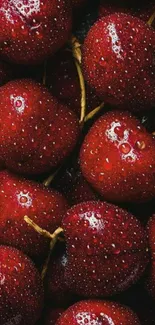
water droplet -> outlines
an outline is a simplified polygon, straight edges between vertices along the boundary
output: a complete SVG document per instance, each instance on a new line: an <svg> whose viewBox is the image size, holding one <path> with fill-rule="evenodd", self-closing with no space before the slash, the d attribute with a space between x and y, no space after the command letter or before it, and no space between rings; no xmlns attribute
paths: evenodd
<svg viewBox="0 0 155 325"><path fill-rule="evenodd" d="M20 202L23 203L27 203L28 200L26 196L21 196L20 198Z"/></svg>
<svg viewBox="0 0 155 325"><path fill-rule="evenodd" d="M120 151L121 149L122 153L127 154L131 151L131 146L127 143L122 143L120 146Z"/></svg>
<svg viewBox="0 0 155 325"><path fill-rule="evenodd" d="M105 67L106 67L107 63L104 58L105 57L101 57L99 61L100 66Z"/></svg>
<svg viewBox="0 0 155 325"><path fill-rule="evenodd" d="M139 141L136 142L136 147L141 150L144 150L146 147L146 145L144 141L139 140Z"/></svg>
<svg viewBox="0 0 155 325"><path fill-rule="evenodd" d="M117 255L119 255L121 251L120 249L116 249L115 251L114 249L114 254Z"/></svg>
<svg viewBox="0 0 155 325"><path fill-rule="evenodd" d="M107 157L106 160L104 163L104 169L108 170L107 171L112 169L112 164Z"/></svg>

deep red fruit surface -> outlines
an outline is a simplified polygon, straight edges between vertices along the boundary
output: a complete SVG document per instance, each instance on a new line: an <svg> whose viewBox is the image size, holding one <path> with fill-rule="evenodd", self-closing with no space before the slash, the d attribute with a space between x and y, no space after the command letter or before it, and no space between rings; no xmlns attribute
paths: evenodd
<svg viewBox="0 0 155 325"><path fill-rule="evenodd" d="M30 259L25 256L22 252L13 248L5 246L0 246L0 324L3 325L7 324L30 325L34 325L40 316L42 310L43 304L43 291L42 282L39 274L37 270Z"/></svg>
<svg viewBox="0 0 155 325"><path fill-rule="evenodd" d="M65 268L67 261L67 256L65 251L61 251L63 252L58 253L52 257L50 263L47 274L46 279L46 284L47 298L50 303L55 306L64 306L68 305L68 304L71 299L71 294L70 294L65 282L65 278L64 276L65 272Z"/></svg>
<svg viewBox="0 0 155 325"><path fill-rule="evenodd" d="M87 325L85 324L92 325L140 325L138 318L134 312L130 309L122 305L113 302L109 302L96 300L93 301L89 300L87 301L82 301L72 306L62 314L62 315L57 321L56 325Z"/></svg>
<svg viewBox="0 0 155 325"><path fill-rule="evenodd" d="M135 3L131 5L131 1L130 4L124 4L124 1L119 1L119 4L114 1L113 3L105 2L105 0L101 0L100 6L99 9L99 17L101 17L116 13L117 12L119 12L123 13L130 14L133 16L139 17L141 19L145 22L147 23L149 19L152 15L155 10L155 5L153 1L147 1L144 3Z"/></svg>
<svg viewBox="0 0 155 325"><path fill-rule="evenodd" d="M58 100L67 105L74 111L79 115L81 110L81 93L79 79L76 68L72 53L66 50L63 50L56 54L52 59L48 66L47 73L47 78L46 83L50 88L52 93ZM87 113L94 109L95 107L99 105L101 101L99 99L94 91L86 84L86 93Z"/></svg>
<svg viewBox="0 0 155 325"><path fill-rule="evenodd" d="M147 243L144 229L138 220L127 212L113 205L97 201L92 201L79 204L68 210L66 215L63 220L63 227L67 245L67 259L65 267L65 280L68 288L74 293L85 296L90 297L108 296L124 290L131 286L142 274L147 263Z"/></svg>
<svg viewBox="0 0 155 325"><path fill-rule="evenodd" d="M126 112L111 111L99 118L88 133L84 141L81 151L81 168L84 176L99 192L106 199L112 201L143 202L149 200L155 196L155 164L154 160L155 150L155 141L152 135L147 132L137 119Z"/></svg>
<svg viewBox="0 0 155 325"><path fill-rule="evenodd" d="M28 254L34 256L40 256L47 253L48 249L49 241L39 234L29 226L28 226L24 219L25 214L41 227L52 233L61 225L62 218L68 207L66 201L63 196L54 190L48 189L36 183L19 178L7 172L1 172L0 175L0 243L17 247Z"/></svg>
<svg viewBox="0 0 155 325"><path fill-rule="evenodd" d="M147 288L150 293L155 300L155 216L154 216L149 220L147 229L148 231L148 236L150 249L151 255L151 263L149 272L149 276L147 284Z"/></svg>
<svg viewBox="0 0 155 325"><path fill-rule="evenodd" d="M155 31L142 21L135 17L121 13L111 15L97 21L90 30L85 40L83 48L83 65L85 77L89 84L104 101L127 110L138 110L147 109L155 105L155 68L154 61L155 39Z"/></svg>
<svg viewBox="0 0 155 325"><path fill-rule="evenodd" d="M79 132L79 125L78 120L71 110L57 102L57 101L43 86L30 80L18 80L16 81L12 81L0 88L0 95L1 99L0 106L0 139L1 155L5 163L7 168L13 171L26 174L36 174L49 171L63 160L71 151L76 143Z"/></svg>
<svg viewBox="0 0 155 325"><path fill-rule="evenodd" d="M71 30L72 21L71 8L69 0L10 0L0 0L0 55L3 59L15 62L15 63L32 64L38 63L46 59L50 55L60 48L68 40Z"/></svg>
<svg viewBox="0 0 155 325"><path fill-rule="evenodd" d="M64 309L52 309L50 308L46 310L45 311L46 314L43 325L55 325L57 320L58 320L62 313L63 313Z"/></svg>

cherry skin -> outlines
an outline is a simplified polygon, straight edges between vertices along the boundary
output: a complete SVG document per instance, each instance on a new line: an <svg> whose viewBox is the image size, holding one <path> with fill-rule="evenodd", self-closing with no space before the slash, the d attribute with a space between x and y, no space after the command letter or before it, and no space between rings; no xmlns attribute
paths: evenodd
<svg viewBox="0 0 155 325"><path fill-rule="evenodd" d="M81 158L81 168L84 176L90 183L104 198L113 202L143 202L151 200L155 194L155 164L154 160L155 150L155 141L152 135L148 133L138 120L129 113L116 111L112 111L107 113L98 119L87 134L81 149L80 160Z"/></svg>
<svg viewBox="0 0 155 325"><path fill-rule="evenodd" d="M61 249L61 250L57 252L51 258L46 277L46 283L45 281L46 287L45 285L47 299L49 303L57 307L61 307L68 306L72 300L72 296L67 287L65 281L65 276L64 278L65 270L65 266L67 262L67 257L65 249Z"/></svg>
<svg viewBox="0 0 155 325"><path fill-rule="evenodd" d="M41 62L56 51L65 44L69 37L71 32L72 22L71 6L69 0L26 0L28 1L20 0L0 0L0 56L5 60L20 64L36 64Z"/></svg>
<svg viewBox="0 0 155 325"><path fill-rule="evenodd" d="M20 249L27 254L34 257L41 257L48 253L49 241L39 234L24 221L24 216L26 215L42 228L52 233L61 225L61 221L64 214L68 208L68 204L61 194L54 190L46 188L41 184L26 180L4 171L5 172L0 172L0 223L0 243L16 247Z"/></svg>
<svg viewBox="0 0 155 325"><path fill-rule="evenodd" d="M155 74L154 55L153 55L155 48L155 31L141 20L135 17L121 13L117 13L102 18L97 21L89 31L84 43L83 50L83 69L85 78L90 86L95 90L102 100L114 106L118 106L123 109L130 110L135 110L139 111L150 108L155 106Z"/></svg>
<svg viewBox="0 0 155 325"><path fill-rule="evenodd" d="M58 319L62 314L64 311L64 309L60 308L55 309L49 308L45 310L46 315L44 320L43 325L55 325L57 320L58 320Z"/></svg>
<svg viewBox="0 0 155 325"><path fill-rule="evenodd" d="M48 91L45 87L31 80L23 80L12 81L0 88L0 94L1 98L0 107L0 125L1 129L0 134L0 141L1 155L7 168L15 172L25 174L37 174L50 171L52 167L56 167L72 150L76 143L79 133L79 125L78 120L74 113L68 109L68 107L61 105Z"/></svg>
<svg viewBox="0 0 155 325"><path fill-rule="evenodd" d="M97 300L88 300L86 301L81 301L72 306L63 313L56 323L56 325L86 325L84 324L93 325L140 325L140 323L137 316L132 310L127 307L113 302L109 302Z"/></svg>
<svg viewBox="0 0 155 325"><path fill-rule="evenodd" d="M126 211L121 209L116 206L110 204L97 201L89 201L73 206L66 214L63 219L62 225L66 241L67 249L67 258L65 266L65 283L71 292L82 296L93 297L109 296L125 290L138 280L143 273L148 261L147 253L148 249L144 228L138 220Z"/></svg>
<svg viewBox="0 0 155 325"><path fill-rule="evenodd" d="M148 223L147 229L148 231L148 236L150 249L151 255L151 262L148 279L147 284L147 288L152 297L155 299L155 216L153 215L150 219Z"/></svg>
<svg viewBox="0 0 155 325"><path fill-rule="evenodd" d="M116 13L117 12L119 12L129 14L133 16L139 17L141 19L146 23L147 23L149 19L152 15L155 10L155 6L153 1L147 1L143 3L135 3L131 5L131 2L127 3L124 4L124 1L119 1L119 3L116 3L115 1L109 4L109 2L105 2L105 0L101 0L100 6L99 9L99 15L100 19L101 17Z"/></svg>
<svg viewBox="0 0 155 325"><path fill-rule="evenodd" d="M1 282L0 291L0 296L1 300L0 307L0 324L34 325L40 316L43 306L43 288L41 279L39 273L35 267L30 259L20 251L14 248L6 246L0 246L0 284Z"/></svg>

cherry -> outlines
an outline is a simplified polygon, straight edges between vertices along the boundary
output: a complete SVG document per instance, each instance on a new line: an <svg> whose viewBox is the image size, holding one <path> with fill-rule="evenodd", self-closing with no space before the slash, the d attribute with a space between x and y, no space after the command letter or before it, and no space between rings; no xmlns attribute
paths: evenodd
<svg viewBox="0 0 155 325"><path fill-rule="evenodd" d="M155 31L141 20L135 17L121 13L110 15L98 20L90 30L85 40L83 48L83 65L84 75L88 83L105 102L123 109L130 110L139 110L148 109L155 106L155 74L154 55L153 55L155 47Z"/></svg>
<svg viewBox="0 0 155 325"><path fill-rule="evenodd" d="M153 136L147 132L137 119L127 112L112 111L107 113L98 119L87 134L81 149L81 168L84 176L105 199L115 202L142 202L150 200L155 196L155 164L154 160L155 148L155 144Z"/></svg>
<svg viewBox="0 0 155 325"><path fill-rule="evenodd" d="M144 228L138 220L126 211L121 209L116 206L110 204L97 201L84 202L75 206L68 210L62 222L67 246L67 259L65 267L65 282L67 286L73 293L89 297L93 297L108 296L125 290L139 279L145 268L148 260L147 255L147 243Z"/></svg>
<svg viewBox="0 0 155 325"><path fill-rule="evenodd" d="M70 1L68 0L19 0L0 0L0 49L2 58L19 64L35 64L41 62L60 48L68 39L71 31L72 19Z"/></svg>
<svg viewBox="0 0 155 325"><path fill-rule="evenodd" d="M48 269L46 277L46 286L47 298L51 305L51 303L55 306L63 307L69 304L72 300L72 296L69 291L65 283L64 272L65 274L65 266L67 262L67 257L66 253L64 249L63 249L58 252L52 256Z"/></svg>
<svg viewBox="0 0 155 325"><path fill-rule="evenodd" d="M148 232L148 236L150 249L151 255L151 264L149 272L149 276L147 284L147 288L149 292L155 300L155 215L153 215L150 219L148 223L148 229L147 227Z"/></svg>
<svg viewBox="0 0 155 325"><path fill-rule="evenodd" d="M63 215L67 210L68 206L63 196L54 190L45 188L43 185L17 177L5 171L0 173L0 224L0 243L13 246L18 248L29 255L35 257L40 257L44 255L48 252L49 241L35 231L30 227L27 224L24 220L24 216L26 215L30 218L42 228L52 233L60 226Z"/></svg>
<svg viewBox="0 0 155 325"><path fill-rule="evenodd" d="M79 132L79 125L78 120L71 110L57 102L57 101L43 86L31 80L16 80L8 83L0 88L0 94L1 98L0 107L0 139L1 155L5 163L7 168L15 172L25 174L37 174L50 171L52 167L56 167L72 150L77 140Z"/></svg>
<svg viewBox="0 0 155 325"><path fill-rule="evenodd" d="M55 325L57 320L58 320L58 319L62 314L64 310L65 309L59 308L55 309L49 308L46 310L45 311L46 315L44 320L43 325Z"/></svg>
<svg viewBox="0 0 155 325"><path fill-rule="evenodd" d="M57 99L63 103L68 105L73 111L79 115L81 111L81 92L78 74L77 75L77 70L75 64L72 53L64 49L55 55L49 63L48 65L46 83L49 86L52 93ZM93 90L86 84L86 93L87 113L89 112L100 104L100 101Z"/></svg>
<svg viewBox="0 0 155 325"><path fill-rule="evenodd" d="M0 324L34 325L40 316L42 310L43 304L43 289L41 279L39 274L37 270L30 259L20 251L14 248L5 246L0 246L0 297L1 301L0 306Z"/></svg>
<svg viewBox="0 0 155 325"><path fill-rule="evenodd" d="M107 16L108 15L118 12L127 13L125 14L130 14L133 16L139 17L141 19L145 22L147 23L149 19L155 10L155 6L153 1L150 1L152 0L142 3L137 3L137 2L131 5L131 2L127 3L124 4L124 1L119 1L119 4L115 2L115 1L109 4L109 2L105 2L105 0L101 0L101 1L99 9L99 17Z"/></svg>
<svg viewBox="0 0 155 325"><path fill-rule="evenodd" d="M55 324L58 325L86 325L84 324L93 325L140 325L137 315L130 309L126 306L120 305L114 302L109 302L97 300L88 300L86 301L81 301L75 304L65 311Z"/></svg>

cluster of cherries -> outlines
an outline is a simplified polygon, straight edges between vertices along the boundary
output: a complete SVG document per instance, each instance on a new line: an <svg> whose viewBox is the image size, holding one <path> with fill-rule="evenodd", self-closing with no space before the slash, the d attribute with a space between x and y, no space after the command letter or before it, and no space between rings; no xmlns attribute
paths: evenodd
<svg viewBox="0 0 155 325"><path fill-rule="evenodd" d="M0 325L155 325L155 317L153 309L155 305L155 218L154 214L155 182L155 125L154 121L155 95L155 5L152 0L141 2L113 0L102 0L96 4L99 16L80 45L73 35L81 15L89 9L91 4L85 0L0 0L0 249ZM148 124L152 126L151 132Z"/></svg>

